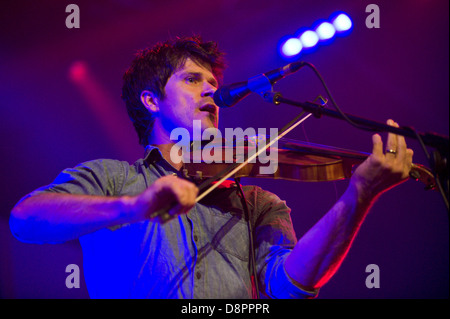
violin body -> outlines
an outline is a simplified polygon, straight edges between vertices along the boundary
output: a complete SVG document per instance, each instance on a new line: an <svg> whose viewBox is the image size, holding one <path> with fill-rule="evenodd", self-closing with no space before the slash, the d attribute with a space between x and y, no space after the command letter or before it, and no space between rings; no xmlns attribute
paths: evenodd
<svg viewBox="0 0 450 319"><path fill-rule="evenodd" d="M333 181L347 179L351 177L356 166L363 162L371 154L316 144L306 143L298 141L282 141L282 147L270 150L270 158L266 157L264 163L256 159L244 165L227 178L257 177L288 180L306 182L316 182ZM234 164L225 158L226 151L222 150L220 156L214 162L206 163L199 158L192 157L191 160L184 164L184 172L185 176L200 180L217 176L228 169L230 165L245 162L243 157L247 158L254 149L248 146L241 146L233 148L233 152ZM410 177L425 184L425 189L435 189L436 185L434 177L430 170L425 166L418 164L413 164L411 170ZM267 166L268 160L276 163L276 168L273 173L267 174L261 174L261 167Z"/></svg>

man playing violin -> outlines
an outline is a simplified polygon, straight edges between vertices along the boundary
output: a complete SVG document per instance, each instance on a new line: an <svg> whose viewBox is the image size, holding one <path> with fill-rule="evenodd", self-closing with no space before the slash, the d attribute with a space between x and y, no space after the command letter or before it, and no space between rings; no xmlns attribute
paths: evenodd
<svg viewBox="0 0 450 319"><path fill-rule="evenodd" d="M373 135L373 152L354 172L346 191L333 207L299 241L295 236L289 209L277 196L256 186L240 186L227 182L197 203L198 187L181 173L184 164L171 161L170 151L175 142L170 139L170 132L179 126L191 131L194 119L200 121L202 129L218 127L218 109L212 98L221 80L224 67L223 56L214 42L204 42L198 37L171 40L139 52L125 75L122 95L142 146L146 149L145 157L131 165L126 162L107 159L90 161L63 171L52 184L40 188L22 198L12 211L10 221L11 231L21 241L35 243L58 243L79 238L83 251L85 278L91 298L251 298L259 295L271 298L313 298L340 266L371 206L382 193L407 179L412 163L413 151L407 148L403 137L389 133L385 153L380 135ZM163 222L152 214L167 208L169 220ZM399 126L390 119L388 125ZM247 207L250 216L244 215Z"/></svg>

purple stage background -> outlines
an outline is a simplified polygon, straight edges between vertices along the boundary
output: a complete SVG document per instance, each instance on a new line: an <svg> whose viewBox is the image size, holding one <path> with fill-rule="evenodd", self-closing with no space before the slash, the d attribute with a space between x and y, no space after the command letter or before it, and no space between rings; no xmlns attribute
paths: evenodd
<svg viewBox="0 0 450 319"><path fill-rule="evenodd" d="M57 245L32 245L19 242L11 234L8 224L10 210L22 196L40 186L50 183L61 170L91 159L112 158L133 162L142 156L143 152L120 97L122 76L136 50L173 36L200 34L207 40L216 40L227 54L229 68L225 74L225 83L233 83L286 64L277 54L277 44L281 38L341 10L352 16L354 27L352 33L301 57L318 68L338 103L345 112L379 122L392 118L402 125L412 126L422 132L431 131L448 136L449 128L449 2L445 0L308 1L290 0L151 1L137 0L86 1L3 1L0 16L0 115L1 123L0 298L89 298L83 280L80 288L66 289L66 266L73 263L82 266L82 256L78 241ZM437 192L425 191L420 183L408 181L381 197L368 217L340 270L321 291L319 298L449 298L449 220L443 201ZM327 211L345 189L348 181L313 183L250 179L243 183L254 183L278 194L292 209L292 217L298 238ZM287 105L275 106L263 101L261 97L253 94L234 107L221 110L220 127L281 128L301 110ZM291 138L367 152L371 152L371 134L357 129L342 121L325 117L320 119L308 119L303 126L290 134ZM311 70L305 69L276 84L275 89L288 98L300 101L312 100L325 92ZM366 5L376 3L380 9L381 24L379 29L366 28ZM80 9L80 29L66 29L66 5L76 3ZM366 288L366 267L374 263L380 268L380 288ZM415 150L414 162L428 165L418 142L407 138L408 145Z"/></svg>

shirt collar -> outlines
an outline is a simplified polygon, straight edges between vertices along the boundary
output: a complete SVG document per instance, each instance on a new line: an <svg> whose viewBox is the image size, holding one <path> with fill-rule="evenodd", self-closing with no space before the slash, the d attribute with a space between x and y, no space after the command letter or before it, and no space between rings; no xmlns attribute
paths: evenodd
<svg viewBox="0 0 450 319"><path fill-rule="evenodd" d="M147 163L160 161L160 160L164 159L158 147L151 145L149 145L145 147L145 152L144 159ZM226 188L237 187L236 183L230 180L226 180L220 184L217 188ZM171 167L169 163L165 162ZM218 182L213 182L213 184L214 184ZM194 182L196 181L192 180L190 180Z"/></svg>
<svg viewBox="0 0 450 319"><path fill-rule="evenodd" d="M148 145L145 147L144 160L145 161L157 161L162 159L163 157L158 147L152 145Z"/></svg>

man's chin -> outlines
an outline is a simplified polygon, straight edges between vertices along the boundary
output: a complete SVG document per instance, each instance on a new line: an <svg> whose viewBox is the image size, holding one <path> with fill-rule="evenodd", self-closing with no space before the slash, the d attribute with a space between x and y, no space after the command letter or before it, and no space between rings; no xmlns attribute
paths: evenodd
<svg viewBox="0 0 450 319"><path fill-rule="evenodd" d="M206 117L201 120L201 125L202 131L206 130L207 129L218 129L218 120L216 116L211 114L211 115Z"/></svg>

